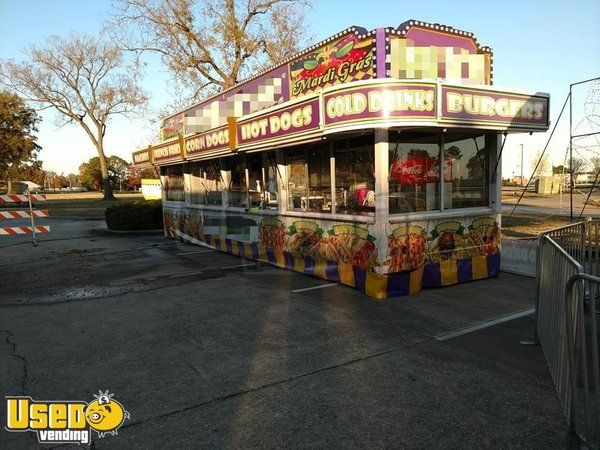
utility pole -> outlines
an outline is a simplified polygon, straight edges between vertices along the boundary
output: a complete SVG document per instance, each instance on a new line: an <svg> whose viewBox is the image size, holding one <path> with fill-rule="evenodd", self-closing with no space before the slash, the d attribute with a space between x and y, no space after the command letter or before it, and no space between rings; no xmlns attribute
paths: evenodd
<svg viewBox="0 0 600 450"><path fill-rule="evenodd" d="M573 165L572 142L572 119L573 115L572 106L572 95L573 83L569 87L569 155L570 189L570 222L573 223L573 196L574 182Z"/></svg>
<svg viewBox="0 0 600 450"><path fill-rule="evenodd" d="M521 148L521 169L520 182L522 186L523 184L523 167L524 149L523 151L524 145L522 144L520 144Z"/></svg>

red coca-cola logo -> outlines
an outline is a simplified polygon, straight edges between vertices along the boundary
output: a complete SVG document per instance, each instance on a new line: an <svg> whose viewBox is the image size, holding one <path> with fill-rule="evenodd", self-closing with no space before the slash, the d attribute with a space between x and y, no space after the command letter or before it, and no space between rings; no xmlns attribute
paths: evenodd
<svg viewBox="0 0 600 450"><path fill-rule="evenodd" d="M412 157L393 161L391 165L390 174L391 178L397 180L403 185L411 185L435 182L439 181L439 163L437 158L423 157Z"/></svg>
<svg viewBox="0 0 600 450"><path fill-rule="evenodd" d="M390 168L390 177L395 180L400 182L401 185L410 185L430 183L437 183L440 179L440 168L439 159L434 157L411 157L392 161ZM453 177L453 172L452 167L454 163L454 158L446 158L444 168L444 178L446 182L451 182Z"/></svg>

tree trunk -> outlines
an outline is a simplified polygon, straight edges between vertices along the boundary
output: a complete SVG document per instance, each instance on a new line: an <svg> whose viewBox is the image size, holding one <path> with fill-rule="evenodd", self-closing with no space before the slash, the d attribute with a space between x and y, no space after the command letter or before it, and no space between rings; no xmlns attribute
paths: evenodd
<svg viewBox="0 0 600 450"><path fill-rule="evenodd" d="M9 173L7 180L7 194L12 194L12 181L11 176Z"/></svg>
<svg viewBox="0 0 600 450"><path fill-rule="evenodd" d="M109 180L108 165L103 149L103 143L102 136L99 137L97 147L101 169L102 181L103 196L103 200L116 200L113 194L113 190Z"/></svg>

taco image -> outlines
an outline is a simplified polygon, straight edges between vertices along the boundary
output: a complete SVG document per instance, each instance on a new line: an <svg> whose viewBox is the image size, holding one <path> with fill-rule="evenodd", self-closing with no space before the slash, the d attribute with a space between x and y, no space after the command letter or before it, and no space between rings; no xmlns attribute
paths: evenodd
<svg viewBox="0 0 600 450"><path fill-rule="evenodd" d="M500 230L497 223L493 217L484 217L473 220L473 221L469 227L468 246L472 255L491 255L497 253L500 240Z"/></svg>
<svg viewBox="0 0 600 450"><path fill-rule="evenodd" d="M295 256L319 256L319 245L321 241L323 231L316 223L308 221L295 221L289 228L289 235L285 243L285 250L291 253Z"/></svg>

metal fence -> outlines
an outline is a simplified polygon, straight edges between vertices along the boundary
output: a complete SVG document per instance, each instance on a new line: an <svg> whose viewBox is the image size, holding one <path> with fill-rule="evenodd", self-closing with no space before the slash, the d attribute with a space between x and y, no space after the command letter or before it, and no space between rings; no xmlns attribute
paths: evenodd
<svg viewBox="0 0 600 450"><path fill-rule="evenodd" d="M545 232L540 236L540 240L545 236L552 238L561 248L580 263L583 267L583 272L596 276L600 276L600 220L589 220L558 228Z"/></svg>
<svg viewBox="0 0 600 450"><path fill-rule="evenodd" d="M600 383L597 315L598 297L600 293L600 278L580 273L571 277L567 284L564 311L566 318L566 334L569 359L570 403L568 419L570 427L583 442L590 448L600 448Z"/></svg>
<svg viewBox="0 0 600 450"><path fill-rule="evenodd" d="M598 361L598 327L597 323L600 289L599 271L600 267L600 221L587 221L549 231L540 236L537 260L536 336L543 349L564 413L571 430L583 444L591 448L600 448L600 385Z"/></svg>

